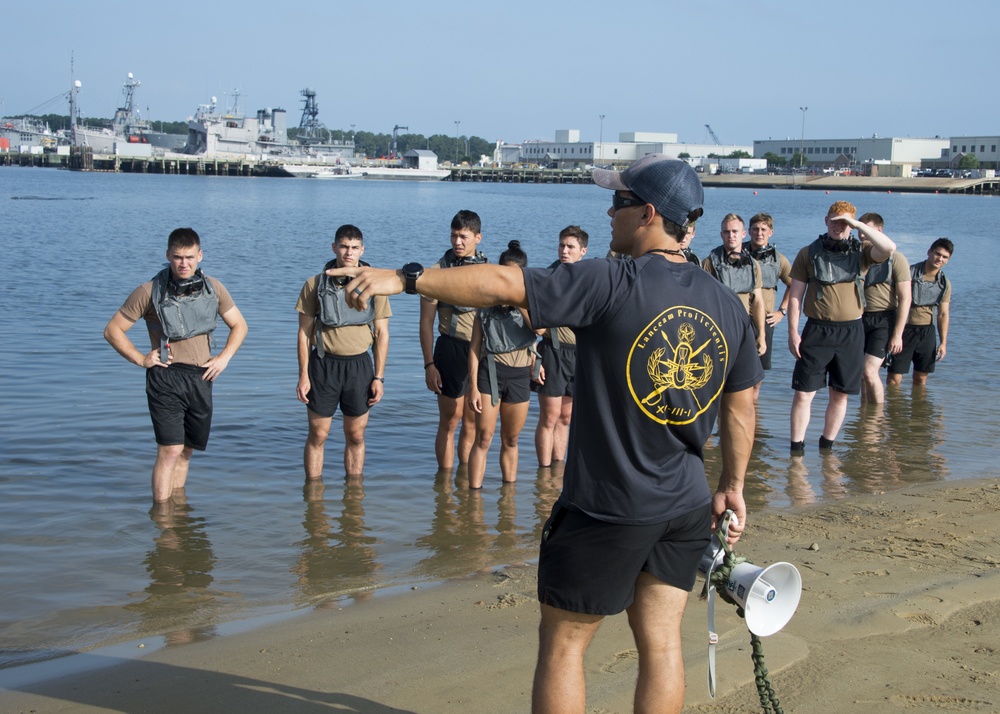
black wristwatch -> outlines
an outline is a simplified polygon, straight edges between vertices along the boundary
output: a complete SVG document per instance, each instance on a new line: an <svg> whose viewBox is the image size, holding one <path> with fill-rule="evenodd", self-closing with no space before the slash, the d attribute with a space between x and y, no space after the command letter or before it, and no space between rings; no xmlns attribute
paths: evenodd
<svg viewBox="0 0 1000 714"><path fill-rule="evenodd" d="M402 269L405 282L405 293L410 294L417 294L416 281L424 273L424 268L420 263L412 262L404 265Z"/></svg>

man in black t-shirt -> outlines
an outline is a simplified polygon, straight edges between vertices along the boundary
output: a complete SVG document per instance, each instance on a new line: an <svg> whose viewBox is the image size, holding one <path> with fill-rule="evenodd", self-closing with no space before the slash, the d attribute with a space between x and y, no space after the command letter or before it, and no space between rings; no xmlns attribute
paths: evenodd
<svg viewBox="0 0 1000 714"><path fill-rule="evenodd" d="M687 224L702 214L703 191L697 175L686 163L651 154L622 172L594 170L594 183L613 190L610 250L632 256L632 260L592 260L537 270L484 265L420 273L410 264L405 271L342 269L335 274L353 276L350 300L360 305L375 295L406 291L468 305L510 304L529 308L534 327L571 326L577 336L576 392L562 492L543 531L539 564L540 646L533 690L533 712L585 709L584 651L604 616L627 610L639 653L640 669L636 698L636 710L680 711L684 695L679 626L699 561L709 543L712 530L727 508L735 511L740 525L730 529L729 542L736 543L746 522L743 483L752 445L755 420L753 388L763 376L748 315L736 295L684 257L681 246ZM714 496L704 476L703 447L719 417L723 470Z"/></svg>

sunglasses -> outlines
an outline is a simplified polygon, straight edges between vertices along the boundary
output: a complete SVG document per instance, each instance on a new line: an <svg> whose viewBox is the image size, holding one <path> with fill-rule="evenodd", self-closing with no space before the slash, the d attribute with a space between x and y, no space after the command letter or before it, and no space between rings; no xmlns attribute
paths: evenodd
<svg viewBox="0 0 1000 714"><path fill-rule="evenodd" d="M624 197L615 192L612 197L612 206L614 211L633 206L641 206L646 204L647 202L638 197L632 198Z"/></svg>

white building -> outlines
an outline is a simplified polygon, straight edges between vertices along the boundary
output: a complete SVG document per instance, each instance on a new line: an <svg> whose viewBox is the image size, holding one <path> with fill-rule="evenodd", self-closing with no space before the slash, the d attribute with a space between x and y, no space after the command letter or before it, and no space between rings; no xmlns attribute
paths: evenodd
<svg viewBox="0 0 1000 714"><path fill-rule="evenodd" d="M874 135L870 137L839 139L813 139L789 138L778 140L754 140L753 157L761 158L770 153L790 161L800 150L804 153L806 166L825 166L834 164L844 166L880 163L919 165L922 160L932 160L941 157L941 151L948 148L948 139L938 137L930 138L918 138L880 137Z"/></svg>
<svg viewBox="0 0 1000 714"><path fill-rule="evenodd" d="M621 132L616 142L580 141L580 130L556 130L554 141L528 140L521 145L520 162L562 168L582 168L589 165L606 165L619 166L626 165L648 154L661 153L673 156L686 155L693 164L710 155L726 156L738 151L744 151L749 154L752 147L748 146L678 143L677 133L639 132Z"/></svg>
<svg viewBox="0 0 1000 714"><path fill-rule="evenodd" d="M994 135L992 136L955 136L950 138L949 145L941 153L940 159L947 161L950 166L955 167L963 155L974 154L982 168L1000 169L1000 151L1000 136Z"/></svg>

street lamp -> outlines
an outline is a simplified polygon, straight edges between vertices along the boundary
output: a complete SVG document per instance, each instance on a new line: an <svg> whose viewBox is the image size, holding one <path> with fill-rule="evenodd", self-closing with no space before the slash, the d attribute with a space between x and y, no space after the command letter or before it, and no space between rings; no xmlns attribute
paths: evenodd
<svg viewBox="0 0 1000 714"><path fill-rule="evenodd" d="M461 121L462 120L455 120L454 123L456 127L456 139L460 138L459 128Z"/></svg>
<svg viewBox="0 0 1000 714"><path fill-rule="evenodd" d="M800 107L802 114L802 124L800 144L800 168L804 161L804 135L805 117L808 107Z"/></svg>
<svg viewBox="0 0 1000 714"><path fill-rule="evenodd" d="M601 155L601 159L603 163L603 122L605 118L604 114L599 115L600 123L599 146L599 150ZM596 164L596 156L594 162Z"/></svg>

